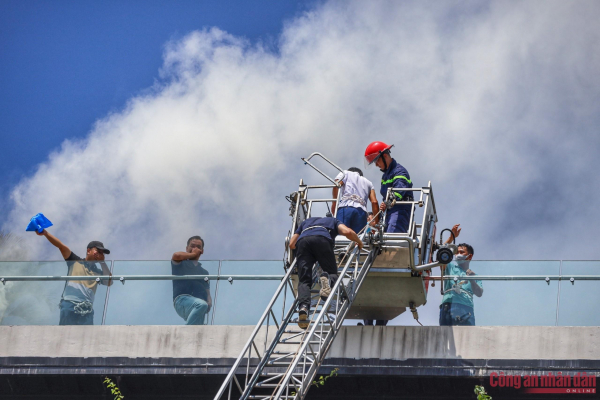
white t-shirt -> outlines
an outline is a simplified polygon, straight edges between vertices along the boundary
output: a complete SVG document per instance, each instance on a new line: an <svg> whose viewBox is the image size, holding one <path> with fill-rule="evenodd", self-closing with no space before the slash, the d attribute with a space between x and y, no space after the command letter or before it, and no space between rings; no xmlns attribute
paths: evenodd
<svg viewBox="0 0 600 400"><path fill-rule="evenodd" d="M348 206L357 208L361 208L366 211L370 193L373 188L373 184L367 179L361 176L356 172L346 170L342 173L339 173L335 178L336 181L343 181L344 185L340 188L341 192L341 198L339 208ZM352 199L351 195L357 196L363 201L361 202L356 198Z"/></svg>

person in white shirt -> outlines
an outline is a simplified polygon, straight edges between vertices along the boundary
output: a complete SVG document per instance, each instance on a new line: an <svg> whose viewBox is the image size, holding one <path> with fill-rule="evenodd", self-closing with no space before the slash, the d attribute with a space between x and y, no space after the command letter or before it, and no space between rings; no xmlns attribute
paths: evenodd
<svg viewBox="0 0 600 400"><path fill-rule="evenodd" d="M373 214L376 215L379 211L379 207L373 185L368 179L364 178L361 170L355 167L353 167L338 174L335 179L341 186L341 188L333 187L333 198L337 198L339 190L342 190L337 215L337 219L353 230L358 234L367 224L367 206L370 202ZM335 214L336 202L334 201L332 207L332 213ZM371 225L375 225L378 221L378 217L371 221Z"/></svg>

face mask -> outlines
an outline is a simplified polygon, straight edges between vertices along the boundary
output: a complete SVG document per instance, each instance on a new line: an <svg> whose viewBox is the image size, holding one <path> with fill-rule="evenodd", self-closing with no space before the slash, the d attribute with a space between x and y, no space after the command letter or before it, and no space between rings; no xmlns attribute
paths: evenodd
<svg viewBox="0 0 600 400"><path fill-rule="evenodd" d="M468 256L460 254L456 254L454 258L455 262L459 265L462 266L466 266L469 264L470 260L466 260Z"/></svg>

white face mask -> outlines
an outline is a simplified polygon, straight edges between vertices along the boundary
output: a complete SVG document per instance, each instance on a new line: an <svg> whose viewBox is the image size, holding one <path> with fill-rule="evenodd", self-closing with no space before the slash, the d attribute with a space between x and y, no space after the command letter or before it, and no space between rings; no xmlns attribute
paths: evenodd
<svg viewBox="0 0 600 400"><path fill-rule="evenodd" d="M460 266L463 267L468 266L468 265L470 261L466 258L469 256L461 254L456 254L454 257L455 262Z"/></svg>

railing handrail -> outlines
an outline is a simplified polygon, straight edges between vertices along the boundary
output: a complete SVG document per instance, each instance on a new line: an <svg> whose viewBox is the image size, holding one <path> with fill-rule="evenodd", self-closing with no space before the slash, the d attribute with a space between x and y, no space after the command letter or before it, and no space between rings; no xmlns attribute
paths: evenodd
<svg viewBox="0 0 600 400"><path fill-rule="evenodd" d="M600 262L600 259L540 259L479 259L470 261L474 263L485 262ZM255 260L245 259L236 260L230 259L225 259L223 260L199 260L200 263L217 262L281 262L281 259L253 259ZM74 262L69 260L31 260L27 261L19 260L1 260L0 264L9 263L59 263ZM128 259L107 259L103 262L159 262L170 262L170 259L156 259L150 260ZM99 261L90 261L88 262L99 263ZM87 260L80 260L85 262Z"/></svg>
<svg viewBox="0 0 600 400"><path fill-rule="evenodd" d="M495 275L476 275L462 276L446 275L442 277L434 276L425 277L424 280L432 280L436 281L443 280L516 280L569 280L572 278L576 280L600 280L600 275L573 275L565 274L563 275L511 275L507 276Z"/></svg>
<svg viewBox="0 0 600 400"><path fill-rule="evenodd" d="M0 275L0 280L5 281L66 281L75 280L79 281L86 280L175 280L195 280L199 279L210 280L240 280L280 280L284 278L284 275L230 275L226 274L216 275L119 275L115 274L113 275L103 275L85 276L81 275L61 276L4 276Z"/></svg>
<svg viewBox="0 0 600 400"><path fill-rule="evenodd" d="M281 262L281 259L231 259L208 259L206 260L197 260L201 263L216 262ZM5 263L57 263L74 262L78 260L66 260L62 260L0 260L0 264ZM146 259L105 259L104 262L171 262L171 259L154 259L150 260ZM102 261L89 261L85 260L79 260L81 262L89 262L98 263Z"/></svg>

